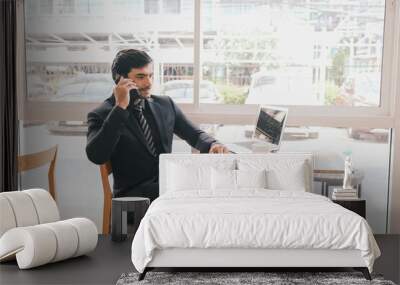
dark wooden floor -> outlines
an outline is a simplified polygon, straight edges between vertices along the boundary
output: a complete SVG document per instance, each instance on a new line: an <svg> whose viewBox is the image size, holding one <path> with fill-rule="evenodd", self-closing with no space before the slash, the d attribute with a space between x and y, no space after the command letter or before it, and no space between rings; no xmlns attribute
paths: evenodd
<svg viewBox="0 0 400 285"><path fill-rule="evenodd" d="M99 242L96 250L88 255L28 270L19 270L15 262L4 263L0 265L0 285L17 284L115 284L121 274L125 272L133 272L134 268L131 262L130 255L131 240L119 243L110 242L109 237L99 236ZM397 283L400 281L400 235L375 235L376 239L382 252L382 256L375 263L374 272L384 274L384 277Z"/></svg>

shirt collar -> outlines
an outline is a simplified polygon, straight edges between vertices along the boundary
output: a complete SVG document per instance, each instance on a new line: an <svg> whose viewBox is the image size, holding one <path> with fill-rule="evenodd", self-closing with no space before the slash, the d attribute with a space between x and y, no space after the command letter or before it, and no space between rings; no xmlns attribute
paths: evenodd
<svg viewBox="0 0 400 285"><path fill-rule="evenodd" d="M135 108L139 108L144 109L145 105L145 99L137 98L139 99L135 99L133 102L134 109Z"/></svg>
<svg viewBox="0 0 400 285"><path fill-rule="evenodd" d="M153 98L150 97L145 99L143 98L137 98L133 101L132 108L136 110L145 110L146 106L146 102L153 102Z"/></svg>

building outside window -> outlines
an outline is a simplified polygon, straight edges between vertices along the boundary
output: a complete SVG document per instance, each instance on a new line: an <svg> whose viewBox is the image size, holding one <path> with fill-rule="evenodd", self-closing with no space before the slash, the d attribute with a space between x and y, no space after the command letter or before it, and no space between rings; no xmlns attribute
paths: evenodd
<svg viewBox="0 0 400 285"><path fill-rule="evenodd" d="M144 10L145 14L158 14L159 12L159 0L145 0L144 4Z"/></svg>
<svg viewBox="0 0 400 285"><path fill-rule="evenodd" d="M163 5L163 13L168 14L178 14L180 13L180 9L181 1L179 0L164 0L162 1Z"/></svg>
<svg viewBox="0 0 400 285"><path fill-rule="evenodd" d="M162 66L175 66L176 71L181 65L194 65L194 48L200 49L198 64L200 72L196 79L193 73L191 80L207 80L217 88L218 96L214 101L206 100L208 104L230 105L259 104L274 104L292 106L316 106L381 107L381 86L385 13L385 0L377 0L365 2L349 1L302 2L211 0L202 1L201 10L195 11L195 0L144 0L135 2L116 0L111 2L99 0L59 0L39 1L27 0L25 15L28 82L28 100L44 100L53 101L64 79L69 79L86 74L85 66L97 65L101 73L109 73L109 65L117 50L130 47L148 50L155 59L155 69L160 70L155 78L158 88L172 75L164 71ZM200 13L200 35L194 32L193 12ZM148 16L158 14L163 25ZM201 37L200 46L195 46L195 37ZM100 99L96 97L83 99L88 102ZM49 53L54 55L54 60L46 57ZM34 10L39 2L39 14ZM199 89L199 104L203 103ZM137 13L141 6L144 14ZM48 16L43 24L42 15ZM63 21L57 17L64 14ZM86 68L89 73L94 69Z"/></svg>

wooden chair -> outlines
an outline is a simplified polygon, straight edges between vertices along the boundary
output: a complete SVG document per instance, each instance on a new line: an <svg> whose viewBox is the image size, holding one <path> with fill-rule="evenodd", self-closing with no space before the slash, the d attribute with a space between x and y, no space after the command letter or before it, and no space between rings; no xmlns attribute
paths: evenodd
<svg viewBox="0 0 400 285"><path fill-rule="evenodd" d="M48 171L48 176L49 192L52 197L56 202L55 181L54 171L55 169L55 164L57 156L58 145L51 148L37 153L29 154L18 156L18 172L22 172L37 168L50 163Z"/></svg>
<svg viewBox="0 0 400 285"><path fill-rule="evenodd" d="M101 165L100 166L100 171L103 188L104 197L103 210L103 226L102 233L106 235L110 233L111 210L112 200L112 194L111 187L109 181L109 176L112 172L111 162L107 162Z"/></svg>

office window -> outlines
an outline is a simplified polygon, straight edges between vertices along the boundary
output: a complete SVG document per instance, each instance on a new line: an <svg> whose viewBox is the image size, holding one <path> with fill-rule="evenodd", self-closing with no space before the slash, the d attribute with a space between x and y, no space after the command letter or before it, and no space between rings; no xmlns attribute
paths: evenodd
<svg viewBox="0 0 400 285"><path fill-rule="evenodd" d="M122 49L133 48L147 51L154 60L154 79L153 92L157 94L170 95L178 103L193 103L193 30L193 5L189 7L192 11L185 15L167 15L171 20L164 23L161 30L157 31L159 23L138 10L144 4L148 12L157 11L160 1L145 1L140 4L136 1L119 0L109 1L96 0L70 1L51 1L46 4L57 4L58 13L64 13L62 18L57 12L43 17L45 12L33 14L29 7L33 6L37 0L26 0L25 10L27 95L28 101L57 103L74 102L78 103L87 102L101 102L112 94L112 90L114 83L111 76L111 63L117 52ZM164 5L172 5L174 12L181 1L165 1ZM183 93L179 90L183 80L186 87ZM70 13L74 8L78 9L74 13Z"/></svg>
<svg viewBox="0 0 400 285"><path fill-rule="evenodd" d="M53 12L53 0L40 0L39 4L40 13L45 15L46 14L52 14ZM30 6L32 6L35 4L31 3ZM31 13L34 13L36 11L31 11ZM32 2L34 1L29 1Z"/></svg>
<svg viewBox="0 0 400 285"><path fill-rule="evenodd" d="M101 85L102 75L106 74L110 77L110 64L118 49L133 48L147 50L154 59L155 80L153 94L165 94L165 84L189 90L176 92L175 101L190 104L189 110L206 121L211 118L210 113L229 114L234 118L251 115L251 106L262 104L285 105L290 108L291 117L305 116L340 115L366 117L371 115L388 116L391 101L390 82L393 61L388 60L393 52L393 48L390 44L395 42L393 4L390 0L385 9L385 0L300 1L178 0L109 1L101 0L88 0L78 1L68 0L46 1L24 0L27 86L26 98L31 102L101 102L108 93L109 88L100 94L86 95L82 79ZM62 96L67 84L80 84L82 89L74 95ZM79 105L81 120L92 106ZM60 109L60 113L68 117L68 111ZM384 25L389 32L384 35ZM112 85L112 81L108 79L107 84ZM392 125L384 124L386 128ZM179 82L167 83L174 80Z"/></svg>
<svg viewBox="0 0 400 285"><path fill-rule="evenodd" d="M144 4L144 10L145 14L158 14L159 12L159 0L145 0Z"/></svg>
<svg viewBox="0 0 400 285"><path fill-rule="evenodd" d="M163 12L166 14L178 14L180 13L180 9L181 1L179 0L163 0Z"/></svg>
<svg viewBox="0 0 400 285"><path fill-rule="evenodd" d="M104 3L101 2L97 0L79 0L77 3L77 12L78 14L89 15L99 15L104 7Z"/></svg>
<svg viewBox="0 0 400 285"><path fill-rule="evenodd" d="M62 15L65 14L71 14L75 12L75 0L63 0L59 2L57 7L58 9L58 13Z"/></svg>
<svg viewBox="0 0 400 285"><path fill-rule="evenodd" d="M243 1L223 0L219 1L207 0L204 6L213 8L212 12L202 14L202 34L203 38L201 59L203 79L213 82L217 88L219 99L214 103L229 104L262 104L295 105L380 106L380 84L384 26L385 4L384 0L366 1L328 1L320 2L298 1Z"/></svg>

